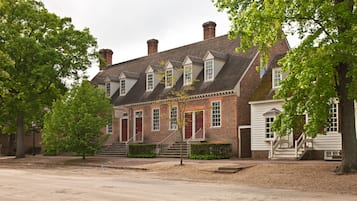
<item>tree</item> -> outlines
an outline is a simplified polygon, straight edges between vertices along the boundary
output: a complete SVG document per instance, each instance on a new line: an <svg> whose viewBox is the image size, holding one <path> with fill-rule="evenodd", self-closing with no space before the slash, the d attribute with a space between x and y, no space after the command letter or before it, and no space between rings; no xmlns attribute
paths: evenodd
<svg viewBox="0 0 357 201"><path fill-rule="evenodd" d="M104 90L96 88L88 81L84 80L81 85L74 86L74 87L58 100L54 102L52 109L45 117L43 133L43 143L47 152L56 154L60 152L67 151L74 152L82 156L83 160L88 155L92 154L99 150L106 139L106 136L101 134L101 129L107 125L111 121L112 107L109 99L105 94Z"/></svg>
<svg viewBox="0 0 357 201"><path fill-rule="evenodd" d="M268 56L268 50L275 42L286 37L281 30L286 30L286 34L297 34L302 41L299 46L292 50L279 62L283 67L283 71L288 72L288 76L283 82L276 96L285 100L283 107L284 110L273 124L280 135L284 135L289 128L293 128L298 122L297 114L307 113L309 117L309 122L304 128L306 134L314 137L318 133L325 132L323 128L328 125L329 109L332 99L338 98L342 118L341 123L343 158L340 168L340 173L357 171L357 141L356 137L354 100L357 100L357 41L356 36L357 32L356 0L337 0L327 1L293 0L289 1L281 0L264 0L259 1L241 0L214 0L215 4L221 11L226 10L232 23L229 34L231 38L241 37L241 51L253 45L259 46L263 59L262 66L266 63Z"/></svg>
<svg viewBox="0 0 357 201"><path fill-rule="evenodd" d="M90 34L88 28L81 31L75 30L70 18L61 18L47 11L44 7L43 3L33 0L0 0L0 49L13 64L0 67L6 74L2 87L8 92L5 94L1 93L0 106L0 121L3 128L9 131L17 133L17 141L16 158L24 157L24 135L26 126L35 120L41 119L44 113L44 108L50 105L59 95L64 93L66 89L63 80L70 78L79 79L80 73L89 67L91 59L97 57L96 48L96 39Z"/></svg>

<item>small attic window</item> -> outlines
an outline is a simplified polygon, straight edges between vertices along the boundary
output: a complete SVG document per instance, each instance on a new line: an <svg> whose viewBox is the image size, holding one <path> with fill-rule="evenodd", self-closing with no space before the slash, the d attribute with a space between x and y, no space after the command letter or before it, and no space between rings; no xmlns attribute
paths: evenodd
<svg viewBox="0 0 357 201"><path fill-rule="evenodd" d="M214 60L212 59L208 59L210 60L206 60L204 65L206 66L204 66L205 72L204 70L205 76L205 81L213 81L214 77Z"/></svg>
<svg viewBox="0 0 357 201"><path fill-rule="evenodd" d="M169 69L165 71L165 87L167 88L171 88L173 85L173 70L171 69Z"/></svg>
<svg viewBox="0 0 357 201"><path fill-rule="evenodd" d="M126 84L125 79L121 79L120 82L120 94L121 96L126 94L126 87L125 89Z"/></svg>
<svg viewBox="0 0 357 201"><path fill-rule="evenodd" d="M188 85L192 84L192 65L188 65L184 67L184 85Z"/></svg>
<svg viewBox="0 0 357 201"><path fill-rule="evenodd" d="M280 87L280 82L281 82L283 78L282 75L281 68L273 68L272 73L272 88L275 89Z"/></svg>
<svg viewBox="0 0 357 201"><path fill-rule="evenodd" d="M110 96L111 92L110 88L111 88L110 82L108 82L104 85L106 86L106 92L107 96Z"/></svg>
<svg viewBox="0 0 357 201"><path fill-rule="evenodd" d="M147 73L146 78L146 91L153 91L154 87L154 74L152 73Z"/></svg>

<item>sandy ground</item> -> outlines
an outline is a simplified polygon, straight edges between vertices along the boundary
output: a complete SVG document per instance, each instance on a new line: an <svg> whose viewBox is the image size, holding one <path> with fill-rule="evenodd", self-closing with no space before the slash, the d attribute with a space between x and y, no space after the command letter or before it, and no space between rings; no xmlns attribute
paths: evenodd
<svg viewBox="0 0 357 201"><path fill-rule="evenodd" d="M90 158L84 161L80 159L71 157L28 157L24 159L0 158L0 170L5 170L30 171L29 174L34 174L40 171L42 174L56 176L79 175L84 178L91 177L95 178L110 177L121 175L125 175L128 180L137 178L144 179L156 179L168 181L187 182L198 182L202 184L217 186L226 185L230 188L233 186L238 187L246 187L264 189L296 190L299 192L324 194L328 193L328 198L321 198L321 200L332 200L332 196L352 196L351 200L357 200L357 174L341 175L337 175L333 172L339 163L337 162L315 161L280 161L224 160L203 161L195 160L185 160L183 166L179 166L179 159L138 159L116 158ZM217 173L218 167L248 167L235 174L224 173Z"/></svg>

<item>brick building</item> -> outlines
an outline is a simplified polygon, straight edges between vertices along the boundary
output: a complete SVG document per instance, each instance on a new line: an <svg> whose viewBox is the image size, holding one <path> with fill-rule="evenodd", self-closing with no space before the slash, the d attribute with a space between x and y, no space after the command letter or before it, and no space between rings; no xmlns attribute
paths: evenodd
<svg viewBox="0 0 357 201"><path fill-rule="evenodd" d="M152 144L167 143L173 143L179 134L176 120L183 110L186 124L183 129L183 137L185 141L192 143L210 142L215 143L232 143L233 155L243 157L250 157L250 108L248 101L260 83L262 75L255 68L260 65L259 52L255 46L243 53L238 53L234 50L240 46L239 39L229 40L226 35L215 37L215 30L216 24L212 22L203 23L203 40L195 43L161 52L158 52L158 40L154 39L148 40L148 55L143 57L115 64L111 64L113 51L106 49L100 50L101 56L106 59L108 65L102 69L91 82L106 90L112 101L114 108L112 123L107 126L106 131L110 136L105 145L109 146L114 143L148 143ZM180 91L186 86L192 86L186 105L182 110L182 101L171 96L171 91ZM289 47L286 40L281 40L270 51L272 57L287 52Z"/></svg>

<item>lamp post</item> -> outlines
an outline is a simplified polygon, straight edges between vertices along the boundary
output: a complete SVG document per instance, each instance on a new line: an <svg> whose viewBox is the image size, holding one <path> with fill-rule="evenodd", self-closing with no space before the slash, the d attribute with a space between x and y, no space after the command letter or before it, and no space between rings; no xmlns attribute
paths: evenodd
<svg viewBox="0 0 357 201"><path fill-rule="evenodd" d="M36 128L37 130L36 125L36 124L33 120L32 123L31 128L33 140L32 138L33 141L32 144L32 155L34 156L36 155L35 144L35 138Z"/></svg>

